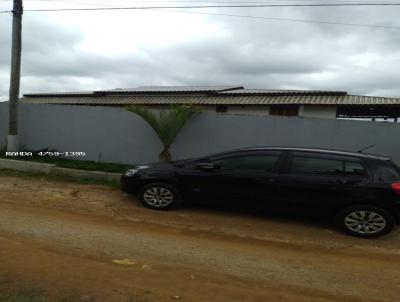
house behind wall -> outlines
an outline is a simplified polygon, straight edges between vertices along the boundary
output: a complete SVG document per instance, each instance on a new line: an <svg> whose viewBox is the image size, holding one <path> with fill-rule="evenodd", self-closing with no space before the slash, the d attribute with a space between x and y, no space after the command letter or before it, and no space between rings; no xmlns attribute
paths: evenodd
<svg viewBox="0 0 400 302"><path fill-rule="evenodd" d="M25 94L21 101L30 104L49 104L124 107L131 105L147 106L156 110L168 108L173 104L190 104L196 106L202 112L210 113L244 115L264 115L329 119L341 118L379 120L379 119L399 121L400 115L400 98L377 97L353 95L343 91L299 90L251 89L245 89L241 86L143 86L138 88L83 92L39 93Z"/></svg>

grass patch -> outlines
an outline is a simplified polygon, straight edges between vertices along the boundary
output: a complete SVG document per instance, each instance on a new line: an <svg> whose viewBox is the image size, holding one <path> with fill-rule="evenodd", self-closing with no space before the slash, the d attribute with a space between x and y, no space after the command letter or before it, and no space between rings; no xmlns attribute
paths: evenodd
<svg viewBox="0 0 400 302"><path fill-rule="evenodd" d="M5 169L0 169L0 177L7 177L30 178L38 178L51 181L65 181L72 182L80 184L100 185L104 185L108 186L119 189L120 185L119 181L113 180L94 179L90 178L81 178L66 176L54 175L41 173L31 172L24 172Z"/></svg>
<svg viewBox="0 0 400 302"><path fill-rule="evenodd" d="M0 293L0 302L96 302L97 299L93 297L76 297L54 298L50 298L43 293L38 292L20 291L17 292L12 294L4 294ZM131 302L140 301L131 297L126 300L122 300L122 302L126 301L127 302Z"/></svg>
<svg viewBox="0 0 400 302"><path fill-rule="evenodd" d="M92 171L97 171L117 173L123 173L127 170L135 167L134 165L113 163L107 163L92 161L77 160L73 159L68 159L56 157L43 157L39 156L25 157L17 157L5 156L4 153L0 155L0 158L7 159L29 161L47 163L56 165L58 167L66 168L83 170Z"/></svg>
<svg viewBox="0 0 400 302"><path fill-rule="evenodd" d="M60 298L52 298L48 297L44 291L39 291L17 290L14 292L0 293L0 302L80 302L84 301L91 302L95 302L96 300L95 298L87 299L83 299L79 297L73 297L75 296Z"/></svg>
<svg viewBox="0 0 400 302"><path fill-rule="evenodd" d="M11 293L0 294L0 302L58 302L61 300L51 300L39 293L24 291L17 291L19 292Z"/></svg>

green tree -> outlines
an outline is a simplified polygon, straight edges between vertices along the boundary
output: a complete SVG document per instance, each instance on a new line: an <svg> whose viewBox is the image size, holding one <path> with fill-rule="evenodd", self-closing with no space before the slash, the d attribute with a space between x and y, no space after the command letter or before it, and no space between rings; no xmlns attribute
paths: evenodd
<svg viewBox="0 0 400 302"><path fill-rule="evenodd" d="M193 106L189 105L171 105L170 110L160 110L159 112L147 108L143 106L132 106L128 107L128 111L135 113L141 117L151 126L158 136L164 147L158 158L162 161L171 161L171 155L169 149L178 134L192 115L195 113Z"/></svg>

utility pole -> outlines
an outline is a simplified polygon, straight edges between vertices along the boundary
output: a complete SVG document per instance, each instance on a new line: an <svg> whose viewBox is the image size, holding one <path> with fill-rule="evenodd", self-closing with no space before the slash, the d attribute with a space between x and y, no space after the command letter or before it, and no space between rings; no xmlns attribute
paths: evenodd
<svg viewBox="0 0 400 302"><path fill-rule="evenodd" d="M20 75L21 55L22 25L23 5L22 0L13 0L13 7L12 42L11 65L10 85L9 96L9 125L7 141L7 151L18 151L19 147L18 136L18 107L20 84Z"/></svg>

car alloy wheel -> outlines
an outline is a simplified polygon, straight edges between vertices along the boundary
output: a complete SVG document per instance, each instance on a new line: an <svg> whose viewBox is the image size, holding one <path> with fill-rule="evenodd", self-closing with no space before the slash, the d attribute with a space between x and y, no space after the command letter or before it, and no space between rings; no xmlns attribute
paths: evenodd
<svg viewBox="0 0 400 302"><path fill-rule="evenodd" d="M394 228L396 221L392 214L385 209L372 205L355 205L344 208L338 212L335 218L335 224L340 228L349 234L357 237L366 238L373 238L387 234Z"/></svg>
<svg viewBox="0 0 400 302"><path fill-rule="evenodd" d="M347 228L352 231L364 235L370 235L375 234L384 230L387 224L386 219L380 214L373 211L359 210L360 211L355 211L348 214L344 219L344 223Z"/></svg>
<svg viewBox="0 0 400 302"><path fill-rule="evenodd" d="M149 205L149 206L159 208L164 208L169 206L174 200L174 195L172 191L164 187L156 186L154 186L147 189L143 192L143 201Z"/></svg>

